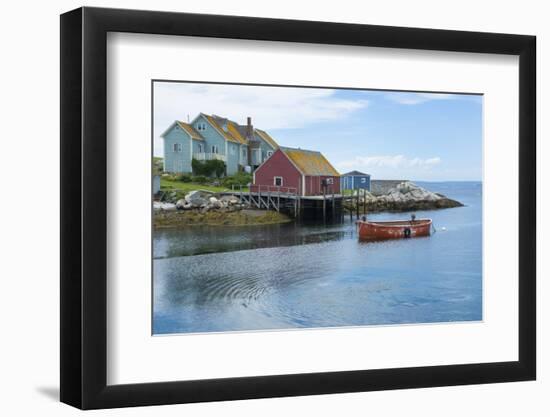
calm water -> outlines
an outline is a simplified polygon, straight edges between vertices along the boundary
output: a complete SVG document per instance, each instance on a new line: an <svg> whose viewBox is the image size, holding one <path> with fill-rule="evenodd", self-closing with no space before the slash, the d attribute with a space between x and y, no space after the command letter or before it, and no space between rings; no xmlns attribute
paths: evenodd
<svg viewBox="0 0 550 417"><path fill-rule="evenodd" d="M358 243L354 225L346 218L344 223L330 226L294 224L240 227L197 227L184 229L154 232L154 297L153 330L154 334L349 326L482 320L482 238L481 183L417 183L422 186L463 202L467 207L417 212L417 218L431 217L437 230L431 237L367 243ZM390 219L409 217L407 213L381 213L369 215L370 219Z"/></svg>

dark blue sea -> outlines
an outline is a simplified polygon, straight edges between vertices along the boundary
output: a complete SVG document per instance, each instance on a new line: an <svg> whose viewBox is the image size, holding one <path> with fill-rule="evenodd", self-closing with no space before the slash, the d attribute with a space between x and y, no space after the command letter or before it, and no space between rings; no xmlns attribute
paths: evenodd
<svg viewBox="0 0 550 417"><path fill-rule="evenodd" d="M254 331L258 330L473 321L482 321L482 187L480 182L444 182L436 183L416 182L421 186L462 202L466 207L416 212L417 218L432 217L436 231L430 237L366 243L358 242L354 224L346 217L342 223L330 225L292 224L261 226L229 227L194 227L154 232L153 303L153 334L201 332ZM381 213L368 215L373 220L408 218L411 213Z"/></svg>

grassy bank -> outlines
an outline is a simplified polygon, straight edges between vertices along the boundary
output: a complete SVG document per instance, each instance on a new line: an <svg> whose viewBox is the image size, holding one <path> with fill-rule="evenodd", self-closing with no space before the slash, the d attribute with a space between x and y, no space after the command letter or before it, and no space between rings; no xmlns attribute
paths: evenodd
<svg viewBox="0 0 550 417"><path fill-rule="evenodd" d="M215 186L190 182L184 182L172 180L161 178L161 190L164 191L173 191L171 190L181 191L185 193L196 190L204 190L214 192L214 193L227 191L230 190L226 187L220 186Z"/></svg>
<svg viewBox="0 0 550 417"><path fill-rule="evenodd" d="M196 190L204 190L216 193L227 191L231 191L233 187L237 191L241 186L243 191L248 191L247 185L252 182L252 175L242 172L227 176L222 176L182 174L162 174L161 179L161 191L176 191L182 193L187 193Z"/></svg>
<svg viewBox="0 0 550 417"><path fill-rule="evenodd" d="M252 210L247 209L233 212L226 212L215 210L203 213L197 210L177 211L163 211L155 212L153 218L153 224L156 229L198 226L250 226L257 225L274 224L290 222L292 220L285 215L274 211Z"/></svg>

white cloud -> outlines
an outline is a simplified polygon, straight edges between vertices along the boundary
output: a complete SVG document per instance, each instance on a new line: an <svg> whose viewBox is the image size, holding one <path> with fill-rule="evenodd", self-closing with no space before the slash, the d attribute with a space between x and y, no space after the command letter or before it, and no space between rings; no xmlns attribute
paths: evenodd
<svg viewBox="0 0 550 417"><path fill-rule="evenodd" d="M183 118L188 113L193 117L200 112L225 116L243 124L246 116L252 116L256 124L266 129L287 128L298 128L315 122L342 119L355 110L366 107L369 103L365 100L349 100L333 98L335 90L323 89L289 88L222 85L159 84L155 92L156 98L155 102L159 107L159 113L166 114L172 114L176 117Z"/></svg>
<svg viewBox="0 0 550 417"><path fill-rule="evenodd" d="M357 110L365 108L370 103L366 100L352 100L333 97L336 90L326 89L292 88L181 83L163 83L155 83L154 100L154 116L155 154L162 154L162 143L158 136L175 120L186 121L188 117L192 119L201 112L226 117L245 125L247 116L252 117L253 124L261 129L300 128L317 122L342 120Z"/></svg>
<svg viewBox="0 0 550 417"><path fill-rule="evenodd" d="M453 100L460 96L455 94L437 93L415 93L397 92L393 92L385 95L386 98L390 100L400 104L411 105L420 104L428 101L435 100Z"/></svg>
<svg viewBox="0 0 550 417"><path fill-rule="evenodd" d="M427 168L432 167L441 163L441 158L435 157L424 159L416 157L412 158L408 158L403 155L384 155L380 156L372 156L366 157L358 156L351 160L339 162L339 166L343 168L392 168L396 169L401 168L412 168L416 167L421 168Z"/></svg>
<svg viewBox="0 0 550 417"><path fill-rule="evenodd" d="M335 164L340 173L352 170L357 170L369 173L376 179L393 179L397 178L416 179L429 176L431 171L442 162L441 158L436 156L430 158L408 157L402 154L394 155L358 156L349 160L345 160Z"/></svg>

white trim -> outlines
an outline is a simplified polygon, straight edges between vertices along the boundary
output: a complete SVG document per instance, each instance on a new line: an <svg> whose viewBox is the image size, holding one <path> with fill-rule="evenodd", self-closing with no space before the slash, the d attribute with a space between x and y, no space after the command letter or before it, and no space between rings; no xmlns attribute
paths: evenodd
<svg viewBox="0 0 550 417"><path fill-rule="evenodd" d="M283 187L284 185L284 180L282 176L274 176L273 179L273 185L276 186ZM276 184L276 180L279 179L281 180L281 184L280 185Z"/></svg>
<svg viewBox="0 0 550 417"><path fill-rule="evenodd" d="M254 172L256 172L260 170L267 161L267 158L266 161L263 161Z"/></svg>

